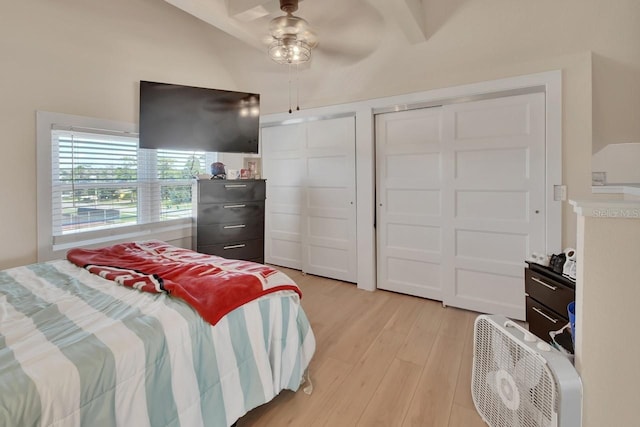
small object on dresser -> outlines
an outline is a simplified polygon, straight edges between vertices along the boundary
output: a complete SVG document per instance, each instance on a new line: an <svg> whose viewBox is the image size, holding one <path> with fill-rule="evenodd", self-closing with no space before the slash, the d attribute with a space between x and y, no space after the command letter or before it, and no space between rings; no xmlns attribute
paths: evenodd
<svg viewBox="0 0 640 427"><path fill-rule="evenodd" d="M562 274L568 277L573 280L577 279L576 278L576 253L575 249L571 248L567 248L564 253L565 253L566 260L563 266Z"/></svg>
<svg viewBox="0 0 640 427"><path fill-rule="evenodd" d="M530 257L530 261L537 264L547 267L549 266L550 256L545 254L541 254L534 252L533 252Z"/></svg>
<svg viewBox="0 0 640 427"><path fill-rule="evenodd" d="M239 179L240 177L240 170L236 169L228 169L227 172L227 179L234 180Z"/></svg>
<svg viewBox="0 0 640 427"><path fill-rule="evenodd" d="M550 262L549 266L555 273L562 274L564 266L566 260L566 256L563 252L559 254L555 254L551 256Z"/></svg>
<svg viewBox="0 0 640 427"><path fill-rule="evenodd" d="M226 173L225 166L223 163L219 162L215 162L211 164L211 174L213 179L226 179Z"/></svg>

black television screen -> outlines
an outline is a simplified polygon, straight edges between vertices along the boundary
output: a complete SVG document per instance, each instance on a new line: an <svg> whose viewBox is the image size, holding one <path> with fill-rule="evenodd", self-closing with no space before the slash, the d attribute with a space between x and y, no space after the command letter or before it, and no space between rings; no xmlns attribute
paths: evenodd
<svg viewBox="0 0 640 427"><path fill-rule="evenodd" d="M184 86L180 85L140 81L140 107L139 140L140 148L223 152L258 153L259 117L259 94Z"/></svg>

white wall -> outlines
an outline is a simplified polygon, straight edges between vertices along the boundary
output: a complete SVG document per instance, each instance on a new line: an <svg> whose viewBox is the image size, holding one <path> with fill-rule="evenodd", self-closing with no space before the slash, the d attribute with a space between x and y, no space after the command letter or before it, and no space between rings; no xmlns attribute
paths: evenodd
<svg viewBox="0 0 640 427"><path fill-rule="evenodd" d="M3 155L3 165L0 169L0 197L2 201L0 212L0 268L36 261L36 110L73 114L134 123L138 122L138 80L148 80L236 90L236 84L212 47L212 39L220 34L209 26L181 12L162 1L146 0L110 0L105 2L81 0L50 1L46 0L3 2L0 12L0 95L0 145Z"/></svg>
<svg viewBox="0 0 640 427"><path fill-rule="evenodd" d="M606 172L606 184L626 184L633 183L640 184L640 143L619 143L607 145L592 156L592 171L597 172ZM638 120L640 123L640 116Z"/></svg>
<svg viewBox="0 0 640 427"><path fill-rule="evenodd" d="M583 380L583 427L589 427L638 425L640 369L637 362L640 351L636 318L640 291L639 281L640 271L640 202L615 202L614 204L598 203L595 211L579 218L577 255L579 259L576 292L576 366ZM619 218L622 213L635 218Z"/></svg>

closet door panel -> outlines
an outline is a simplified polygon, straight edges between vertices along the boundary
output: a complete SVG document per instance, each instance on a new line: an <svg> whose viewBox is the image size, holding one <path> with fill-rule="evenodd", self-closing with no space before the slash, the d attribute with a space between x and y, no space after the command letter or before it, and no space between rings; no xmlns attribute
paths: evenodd
<svg viewBox="0 0 640 427"><path fill-rule="evenodd" d="M357 282L357 251L355 189L355 117L344 117L307 122L307 148L306 157L307 165L306 196L304 201L305 219L305 245L303 246L304 270L309 273L350 282Z"/></svg>
<svg viewBox="0 0 640 427"><path fill-rule="evenodd" d="M266 127L261 130L261 140L263 163L263 174L267 181L267 188L265 226L265 262L295 269L302 269L302 241L301 224L303 219L301 205L304 198L304 187L305 163L303 158L304 148L305 128L301 125Z"/></svg>
<svg viewBox="0 0 640 427"><path fill-rule="evenodd" d="M446 190L453 195L453 214L450 220L453 246L452 267L449 278L451 282L444 300L448 304L481 312L498 313L521 320L525 319L524 261L531 252L544 252L546 231L545 213L545 118L544 93L535 93L446 106L446 112L451 124L446 144L453 160L453 174Z"/></svg>
<svg viewBox="0 0 640 427"><path fill-rule="evenodd" d="M355 179L355 117L344 117L310 121L293 125L281 125L262 128L263 168L267 183L266 262L303 270L309 273L351 282L357 282Z"/></svg>
<svg viewBox="0 0 640 427"><path fill-rule="evenodd" d="M381 114L376 117L376 168L378 287L439 300L445 304L482 312L503 314L518 319L525 318L523 262L531 252L544 252L546 231L545 212L545 121L544 94L537 93L479 101L453 104L439 107Z"/></svg>
<svg viewBox="0 0 640 427"><path fill-rule="evenodd" d="M377 283L378 288L434 299L442 300L442 206L441 177L442 173L441 136L442 116L441 107L376 115L377 203Z"/></svg>

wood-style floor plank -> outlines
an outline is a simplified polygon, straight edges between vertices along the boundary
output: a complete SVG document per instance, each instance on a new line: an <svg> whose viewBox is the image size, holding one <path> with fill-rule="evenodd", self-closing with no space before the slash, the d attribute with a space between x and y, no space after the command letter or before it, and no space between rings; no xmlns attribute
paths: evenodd
<svg viewBox="0 0 640 427"><path fill-rule="evenodd" d="M464 328L467 324L466 320L467 312L450 307L446 308L441 330L437 336L418 384L414 398L401 426L447 426L448 424L462 358L462 352L467 331L461 332L458 328Z"/></svg>
<svg viewBox="0 0 640 427"><path fill-rule="evenodd" d="M389 367L383 379L359 420L357 425L363 427L385 427L399 425L403 419L413 397L415 389L423 367L412 363L395 358Z"/></svg>
<svg viewBox="0 0 640 427"><path fill-rule="evenodd" d="M444 306L439 302L384 291L366 292L351 284L304 274L296 270L281 269L298 283L303 292L302 304L316 337L317 349L310 366L314 390L312 394L284 391L272 401L252 411L239 420L238 427L294 426L305 427L337 427L370 426L472 427L485 426L473 405L470 389L473 342L473 322L477 313Z"/></svg>
<svg viewBox="0 0 640 427"><path fill-rule="evenodd" d="M472 366L473 360L473 322L476 316L472 315L469 320L470 324L467 333L467 337L465 340L465 345L462 356L462 360L456 388L456 392L454 398L454 404L471 410L475 413L476 412L471 393ZM478 414L478 419L480 418Z"/></svg>
<svg viewBox="0 0 640 427"><path fill-rule="evenodd" d="M454 404L451 410L451 416L450 421L448 427L485 427L487 426L479 415L476 410L464 407Z"/></svg>
<svg viewBox="0 0 640 427"><path fill-rule="evenodd" d="M424 366L429 356L432 347L443 319L444 311L441 303L434 301L417 298L413 297L421 304L420 313L416 321L411 327L404 344L399 351L397 357L403 360L415 363Z"/></svg>
<svg viewBox="0 0 640 427"><path fill-rule="evenodd" d="M350 375L333 397L332 406L324 421L320 420L312 425L331 427L336 426L355 426L381 382L389 367L395 358L395 355L403 340L398 334L392 331L382 331L360 360L355 363Z"/></svg>

